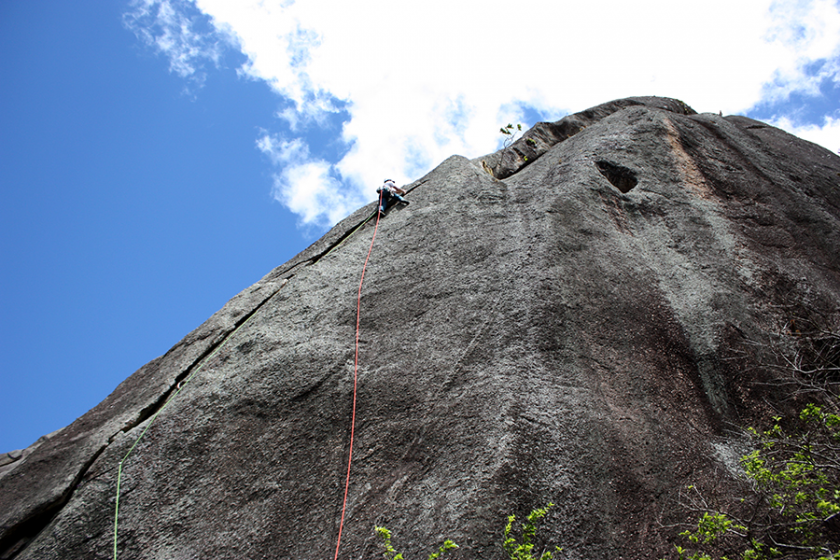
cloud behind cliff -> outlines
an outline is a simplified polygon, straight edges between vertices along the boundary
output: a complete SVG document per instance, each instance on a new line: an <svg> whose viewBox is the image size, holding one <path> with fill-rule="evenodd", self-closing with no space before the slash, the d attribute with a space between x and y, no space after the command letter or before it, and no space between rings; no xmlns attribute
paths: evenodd
<svg viewBox="0 0 840 560"><path fill-rule="evenodd" d="M239 74L268 83L284 104L274 123L265 123L278 145L306 145L307 159L271 160L276 167L276 197L300 216L302 224L327 226L342 214L323 202L325 190L335 190L342 201L368 200L385 174L406 182L453 153L474 157L498 148L498 127L508 122L527 122L528 114L554 119L597 102L633 95L662 95L682 98L697 110L747 114L761 106L762 117L836 148L840 143L834 122L836 111L806 122L789 100L832 96L836 108L840 47L840 16L835 2L825 0L728 2L722 0L678 3L656 0L628 3L597 1L587 3L534 0L519 9L502 0L464 1L432 0L422 3L320 0L295 1L145 0L134 5L143 17L127 16L147 43L171 57L173 71L180 72L185 60L196 62L192 75L204 72L222 42L248 57ZM335 138L346 146L343 155L330 161L319 157L305 133L339 121ZM214 40L197 33L203 18ZM330 173L312 174L314 166L328 166ZM317 176L325 183L316 189Z"/></svg>

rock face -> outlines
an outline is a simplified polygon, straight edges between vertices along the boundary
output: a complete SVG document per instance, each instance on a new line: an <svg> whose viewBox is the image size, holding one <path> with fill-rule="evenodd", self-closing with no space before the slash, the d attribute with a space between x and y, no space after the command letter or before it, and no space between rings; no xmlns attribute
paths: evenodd
<svg viewBox="0 0 840 560"><path fill-rule="evenodd" d="M605 104L554 123L539 123L508 150L473 160L455 156L407 187L410 206L391 210L379 226L361 298L360 357L355 445L340 558L376 558L375 523L392 529L396 547L410 558L424 557L447 536L461 545L453 558L498 559L505 516L555 502L540 533L569 559L662 558L678 542L673 524L686 519L674 502L685 484L733 480L732 461L742 443L726 428L763 418L767 399L752 383L761 373L752 342L784 324L791 297L834 314L840 307L840 157L747 117L697 114L680 101L659 98L632 98ZM142 367L94 409L32 449L5 457L0 470L0 557L24 560L113 558L115 492L120 461L148 427L122 468L117 551L119 559L230 558L327 558L335 553L349 449L358 278L375 228L370 204L339 224L319 241L242 293L163 356Z"/></svg>

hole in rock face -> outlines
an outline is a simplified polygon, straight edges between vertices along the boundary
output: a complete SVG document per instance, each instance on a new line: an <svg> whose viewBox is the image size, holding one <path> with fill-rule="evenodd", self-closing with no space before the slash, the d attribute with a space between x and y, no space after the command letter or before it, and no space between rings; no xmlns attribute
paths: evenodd
<svg viewBox="0 0 840 560"><path fill-rule="evenodd" d="M601 173L606 177L609 182L623 193L627 193L638 184L638 179L636 173L632 170L628 168L614 164L610 162L601 160L595 163Z"/></svg>

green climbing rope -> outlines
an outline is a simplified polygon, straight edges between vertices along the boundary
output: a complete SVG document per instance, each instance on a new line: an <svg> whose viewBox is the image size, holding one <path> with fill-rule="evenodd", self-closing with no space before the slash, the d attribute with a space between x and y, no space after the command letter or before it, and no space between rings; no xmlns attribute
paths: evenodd
<svg viewBox="0 0 840 560"><path fill-rule="evenodd" d="M174 400L190 381L228 342L240 330L249 323L256 313L256 308L253 313L226 337L216 348L211 354L201 361L201 362L180 385L177 389L164 404L149 420L146 426L125 455L119 463L117 481L115 503L114 528L113 551L113 559L117 560L118 550L119 505L122 473L123 465L132 453L151 426L159 414ZM280 287L260 305L257 309L266 303L275 296L286 283L285 279Z"/></svg>

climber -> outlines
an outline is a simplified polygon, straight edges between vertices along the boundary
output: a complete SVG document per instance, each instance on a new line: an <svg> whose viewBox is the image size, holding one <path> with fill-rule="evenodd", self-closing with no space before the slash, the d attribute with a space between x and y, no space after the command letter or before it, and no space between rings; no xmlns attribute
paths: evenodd
<svg viewBox="0 0 840 560"><path fill-rule="evenodd" d="M397 187L394 181L390 179L386 179L383 185L377 188L377 193L380 193L380 200L379 211L382 215L391 206L395 203L399 203L408 205L409 201L405 200L401 195L405 195L406 191L399 187Z"/></svg>

